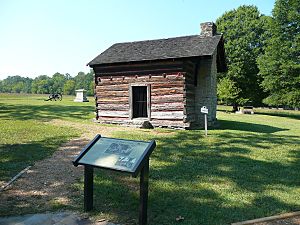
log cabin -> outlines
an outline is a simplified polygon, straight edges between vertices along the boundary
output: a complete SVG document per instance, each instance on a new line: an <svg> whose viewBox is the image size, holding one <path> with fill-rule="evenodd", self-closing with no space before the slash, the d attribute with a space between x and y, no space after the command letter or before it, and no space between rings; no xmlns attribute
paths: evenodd
<svg viewBox="0 0 300 225"><path fill-rule="evenodd" d="M211 22L201 23L201 33L197 35L185 36L172 38L131 42L114 44L87 64L95 71L95 78L96 122L105 123L135 125L146 122L154 127L164 127L184 129L201 128L204 123L204 117L200 110L203 105L209 109L208 120L209 127L216 123L216 109L217 105L216 84L217 73L226 71L223 35L217 33L216 25Z"/></svg>

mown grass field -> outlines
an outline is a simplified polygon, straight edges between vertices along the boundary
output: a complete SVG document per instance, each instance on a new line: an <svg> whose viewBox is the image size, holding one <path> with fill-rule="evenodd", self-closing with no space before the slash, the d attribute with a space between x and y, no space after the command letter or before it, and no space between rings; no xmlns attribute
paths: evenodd
<svg viewBox="0 0 300 225"><path fill-rule="evenodd" d="M164 129L144 130L138 129L127 132L121 132L118 126L114 127L113 137L143 140L156 139L157 147L151 156L150 165L149 196L149 224L178 224L176 217L181 216L185 219L179 223L188 225L211 224L224 224L287 212L300 210L300 113L292 111L282 111L259 110L255 115L242 115L226 113L223 107L218 113L219 128L209 131L209 136L205 139L203 130L187 131L180 131ZM59 127L46 122L55 119L60 119L74 123L92 123L94 107L93 102L87 103L72 103L72 97L64 98L62 102L45 102L43 96L30 96L6 95L0 94L0 129L1 133L0 142L0 180L6 180L25 165L19 163L25 160L30 163L50 155L60 144L73 137L80 135L82 131L63 126ZM97 218L106 218L116 222L121 222L127 224L135 224L138 218L139 180L125 175L100 170L96 170L95 181L95 196L94 200L95 208L91 214ZM76 199L78 203L77 209L82 211L83 195L78 195ZM81 180L73 186L83 191L83 181Z"/></svg>
<svg viewBox="0 0 300 225"><path fill-rule="evenodd" d="M80 103L75 104L72 100L74 96L68 96L61 101L53 102L44 100L48 99L48 95L28 95L6 94L0 94L0 155L0 182L6 181L26 167L33 164L36 160L40 160L52 154L62 143L66 142L72 138L80 135L80 132L70 128L62 126L55 126L45 123L54 119L61 119L73 121L79 121L84 122L91 119L93 115L93 103L84 104Z"/></svg>

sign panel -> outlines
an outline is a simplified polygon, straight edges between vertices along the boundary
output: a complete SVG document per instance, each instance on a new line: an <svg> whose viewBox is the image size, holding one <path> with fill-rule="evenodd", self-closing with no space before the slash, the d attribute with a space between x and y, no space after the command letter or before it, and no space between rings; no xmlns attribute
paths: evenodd
<svg viewBox="0 0 300 225"><path fill-rule="evenodd" d="M202 106L204 107L201 107L201 113L209 114L208 113L208 108L206 106Z"/></svg>
<svg viewBox="0 0 300 225"><path fill-rule="evenodd" d="M119 139L102 137L99 134L98 138L97 135L94 140L81 153L74 161L74 165L88 165L127 172L131 173L135 173L138 168L144 157L149 156L155 147L155 141L149 142L139 141Z"/></svg>
<svg viewBox="0 0 300 225"><path fill-rule="evenodd" d="M99 133L88 145L87 144L73 162L74 166L84 165L84 210L89 211L93 209L94 170L94 167L102 168L131 173L135 178L140 171L140 196L139 219L139 225L146 225L147 223L148 188L149 178L149 159L150 155L156 146L156 142L153 140L149 142L141 141L119 139L102 137Z"/></svg>

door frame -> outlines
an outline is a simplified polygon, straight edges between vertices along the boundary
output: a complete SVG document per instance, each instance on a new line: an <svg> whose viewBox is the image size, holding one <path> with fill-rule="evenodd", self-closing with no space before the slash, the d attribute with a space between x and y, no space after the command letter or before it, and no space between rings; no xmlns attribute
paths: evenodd
<svg viewBox="0 0 300 225"><path fill-rule="evenodd" d="M133 83L129 84L129 118L130 120L134 119L133 116L133 87L140 86L147 87L147 117L150 122L151 118L151 85L146 83Z"/></svg>

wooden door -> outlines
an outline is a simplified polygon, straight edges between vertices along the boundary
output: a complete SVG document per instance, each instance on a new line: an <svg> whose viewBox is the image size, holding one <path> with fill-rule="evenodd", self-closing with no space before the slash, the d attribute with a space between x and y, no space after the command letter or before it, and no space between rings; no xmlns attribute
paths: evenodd
<svg viewBox="0 0 300 225"><path fill-rule="evenodd" d="M147 86L133 86L132 89L132 94L133 118L144 117L148 117L147 112Z"/></svg>

